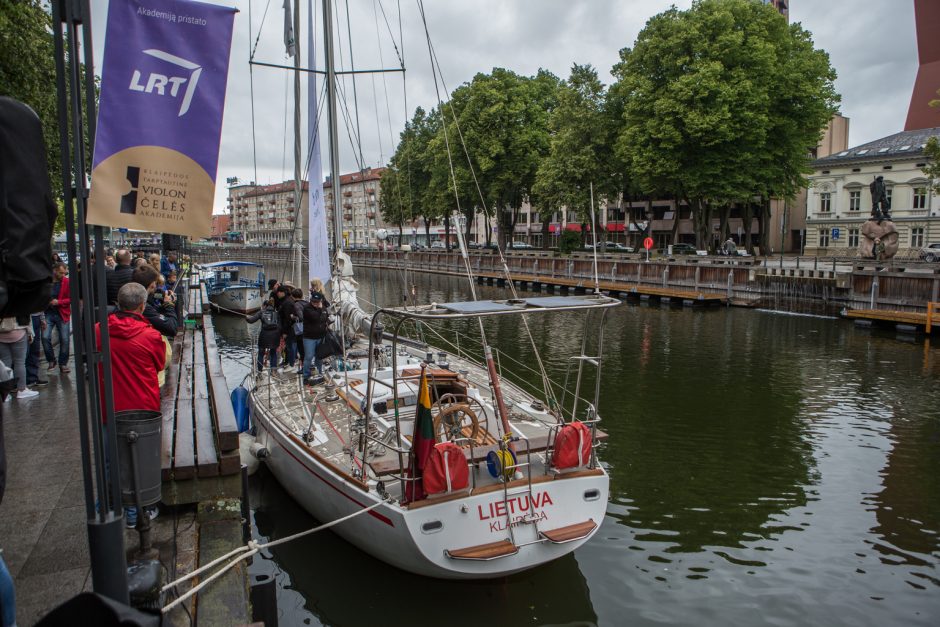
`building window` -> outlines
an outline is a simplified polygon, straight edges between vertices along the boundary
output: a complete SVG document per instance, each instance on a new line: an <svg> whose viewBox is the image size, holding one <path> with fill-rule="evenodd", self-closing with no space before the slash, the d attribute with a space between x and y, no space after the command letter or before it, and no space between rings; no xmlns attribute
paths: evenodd
<svg viewBox="0 0 940 627"><path fill-rule="evenodd" d="M823 213L829 213L831 210L831 192L824 192L820 194L820 203L821 201L820 210Z"/></svg>
<svg viewBox="0 0 940 627"><path fill-rule="evenodd" d="M856 228L854 229L848 229L848 248L856 248L859 246L859 242L860 230Z"/></svg>
<svg viewBox="0 0 940 627"><path fill-rule="evenodd" d="M861 192L856 190L857 191L850 191L849 196L849 211L860 211Z"/></svg>
<svg viewBox="0 0 940 627"><path fill-rule="evenodd" d="M924 241L925 229L922 227L915 227L911 229L911 248L922 248L924 245Z"/></svg>
<svg viewBox="0 0 940 627"><path fill-rule="evenodd" d="M886 191L887 205L889 209L892 207L892 201L893 187L886 187Z"/></svg>
<svg viewBox="0 0 940 627"><path fill-rule="evenodd" d="M826 228L819 230L819 248L826 248L829 246L830 238L830 229Z"/></svg>
<svg viewBox="0 0 940 627"><path fill-rule="evenodd" d="M924 187L916 187L913 191L913 209L926 209L927 203L927 189Z"/></svg>

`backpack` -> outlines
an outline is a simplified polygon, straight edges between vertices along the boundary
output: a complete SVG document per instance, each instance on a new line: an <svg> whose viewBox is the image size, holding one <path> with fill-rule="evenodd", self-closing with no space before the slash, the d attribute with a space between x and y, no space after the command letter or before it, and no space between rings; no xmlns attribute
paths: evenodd
<svg viewBox="0 0 940 627"><path fill-rule="evenodd" d="M262 310L260 319L261 319L263 329L279 328L279 318L277 312L267 307Z"/></svg>
<svg viewBox="0 0 940 627"><path fill-rule="evenodd" d="M53 200L48 174L45 147L40 120L33 110L24 104L6 97L0 97L0 316L28 315L32 312L44 310L50 301L52 274L51 262L52 256L51 240L58 209Z"/></svg>

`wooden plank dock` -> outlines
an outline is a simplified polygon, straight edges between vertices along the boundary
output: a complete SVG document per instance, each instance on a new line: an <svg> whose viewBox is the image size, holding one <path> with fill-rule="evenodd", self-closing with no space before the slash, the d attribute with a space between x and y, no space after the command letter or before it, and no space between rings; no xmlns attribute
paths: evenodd
<svg viewBox="0 0 940 627"><path fill-rule="evenodd" d="M928 335L940 325L940 303L927 303L927 312L920 312L878 309L853 309L844 311L844 316L850 319L868 321L875 324L899 326L904 325L915 327Z"/></svg>
<svg viewBox="0 0 940 627"><path fill-rule="evenodd" d="M215 498L240 498L241 482L237 427L222 369L211 317L203 315L205 304L203 286L194 281L191 287L185 287L184 319L173 342L173 355L161 393L161 409L163 413L162 450L163 502L170 504L193 503Z"/></svg>
<svg viewBox="0 0 940 627"><path fill-rule="evenodd" d="M600 290L615 295L622 295L630 297L650 297L667 302L673 300L682 302L687 301L701 305L727 304L728 300L726 295L710 293L699 290L657 287L640 284L599 280L596 285ZM519 286L529 285L536 289L547 287L552 289L558 288L562 291L592 291L595 287L594 281L562 277L552 277L518 274L511 274L512 281ZM504 275L493 273L477 274L478 281L489 283L495 282L502 284L506 280Z"/></svg>

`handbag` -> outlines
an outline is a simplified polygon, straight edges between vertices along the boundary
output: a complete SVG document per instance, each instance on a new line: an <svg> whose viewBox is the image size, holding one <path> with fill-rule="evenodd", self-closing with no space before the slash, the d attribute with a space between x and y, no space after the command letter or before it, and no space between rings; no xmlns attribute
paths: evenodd
<svg viewBox="0 0 940 627"><path fill-rule="evenodd" d="M336 354L340 354L342 351L342 346L338 337L334 331L328 330L325 336L320 341L316 349L316 358L321 360Z"/></svg>

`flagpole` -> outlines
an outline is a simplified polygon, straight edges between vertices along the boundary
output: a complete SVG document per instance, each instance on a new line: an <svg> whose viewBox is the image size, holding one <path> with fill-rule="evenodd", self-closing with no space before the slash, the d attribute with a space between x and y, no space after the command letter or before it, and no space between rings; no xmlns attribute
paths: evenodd
<svg viewBox="0 0 940 627"><path fill-rule="evenodd" d="M301 163L302 158L301 137L301 115L300 111L301 101L300 56L296 43L300 32L300 8L301 0L295 0L293 11L293 22L294 44L293 48L294 70L294 157L295 161L294 174L295 191L294 196L294 267L295 287L304 289L301 272L302 264L302 229L301 216L302 194ZM310 122L315 125L315 120Z"/></svg>

